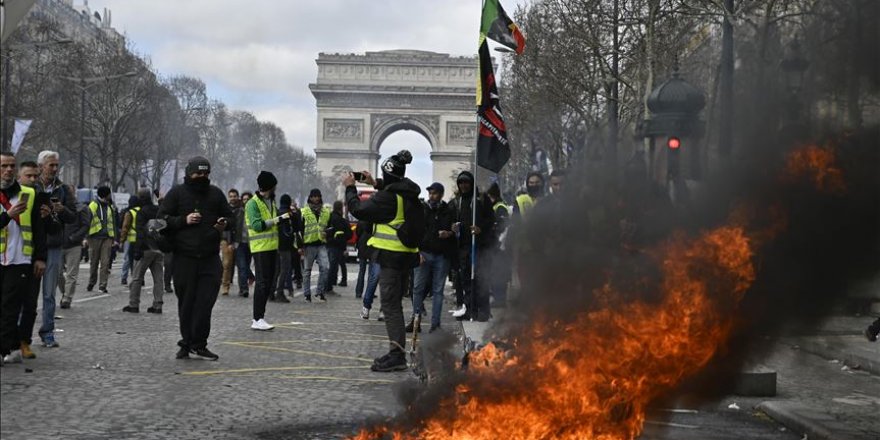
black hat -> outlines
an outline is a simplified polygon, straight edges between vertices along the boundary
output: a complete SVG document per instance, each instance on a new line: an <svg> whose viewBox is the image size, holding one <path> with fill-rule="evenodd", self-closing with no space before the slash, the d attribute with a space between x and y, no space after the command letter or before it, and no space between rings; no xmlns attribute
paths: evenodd
<svg viewBox="0 0 880 440"><path fill-rule="evenodd" d="M412 154L407 150L401 150L401 151L385 160L381 167L383 177L387 180L389 176L398 179L404 178L406 169L406 165L412 162Z"/></svg>
<svg viewBox="0 0 880 440"><path fill-rule="evenodd" d="M109 187L105 186L101 186L97 188L97 194L99 198L105 198L111 195L111 190Z"/></svg>
<svg viewBox="0 0 880 440"><path fill-rule="evenodd" d="M445 193L445 189L443 185L439 182L435 182L426 188L427 191L436 191L441 193Z"/></svg>
<svg viewBox="0 0 880 440"><path fill-rule="evenodd" d="M288 207L292 206L291 205L292 200L289 194L284 194L280 197L279 202L279 206Z"/></svg>
<svg viewBox="0 0 880 440"><path fill-rule="evenodd" d="M277 180L275 176L271 172L265 171L261 171L257 178L258 187L260 191L267 191L272 189L277 186Z"/></svg>
<svg viewBox="0 0 880 440"><path fill-rule="evenodd" d="M462 182L464 181L473 183L474 179L474 178L473 174L469 171L464 170L457 177L456 181L457 183Z"/></svg>
<svg viewBox="0 0 880 440"><path fill-rule="evenodd" d="M313 196L322 197L322 193L321 193L320 189L316 188L312 188L310 192L308 198L315 197Z"/></svg>
<svg viewBox="0 0 880 440"><path fill-rule="evenodd" d="M210 163L207 159L201 156L195 156L189 160L187 165L185 169L186 176L190 176L192 174L196 172L203 172L210 173L211 170Z"/></svg>

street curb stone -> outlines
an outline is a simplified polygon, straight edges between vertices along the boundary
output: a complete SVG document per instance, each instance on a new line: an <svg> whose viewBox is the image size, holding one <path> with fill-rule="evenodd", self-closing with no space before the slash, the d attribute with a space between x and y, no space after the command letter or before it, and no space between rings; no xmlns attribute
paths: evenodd
<svg viewBox="0 0 880 440"><path fill-rule="evenodd" d="M880 375L880 364L874 360L856 354L848 353L819 341L814 341L804 338L798 339L798 344L801 350L831 360L839 360L851 368L856 366L860 369L875 375Z"/></svg>
<svg viewBox="0 0 880 440"><path fill-rule="evenodd" d="M836 421L833 416L826 413L821 413L795 402L787 401L765 401L758 405L757 409L763 412L773 419L799 434L805 434L809 440L868 440L870 438L843 432L837 429L831 431L826 425L834 425Z"/></svg>

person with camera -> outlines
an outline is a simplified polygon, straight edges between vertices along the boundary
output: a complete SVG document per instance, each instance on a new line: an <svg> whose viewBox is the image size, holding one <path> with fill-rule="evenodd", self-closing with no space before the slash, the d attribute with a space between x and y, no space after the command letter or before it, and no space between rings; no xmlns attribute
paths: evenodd
<svg viewBox="0 0 880 440"><path fill-rule="evenodd" d="M131 226L137 238L130 242L130 251L135 264L132 270L132 278L129 287L129 305L123 308L122 312L139 313L140 296L146 272L149 268L153 278L153 305L147 309L147 313L161 314L163 302L164 256L157 243L151 239L147 231L148 221L158 218L158 207L153 203L151 191L147 189L140 189L137 195L137 203L140 208L135 218L135 224Z"/></svg>
<svg viewBox="0 0 880 440"><path fill-rule="evenodd" d="M356 185L355 174L346 173L341 184L346 188L345 197L349 211L356 219L373 222L375 231L367 243L380 267L379 279L381 306L385 316L385 323L390 343L389 353L376 359L371 367L371 371L388 372L407 369L405 353L406 335L402 301L404 292L409 284L413 268L419 265L419 243L424 235L425 225L424 211L418 198L420 187L405 176L406 165L413 161L410 151L402 150L384 161L381 167L383 179L377 182L367 171L361 172L362 181L373 186L378 190L367 200L361 202Z"/></svg>
<svg viewBox="0 0 880 440"><path fill-rule="evenodd" d="M211 164L205 157L196 156L189 160L185 170L184 184L174 186L166 195L159 208L158 217L167 221L166 235L171 241L174 256L173 273L174 291L177 298L181 337L177 359L187 359L190 353L206 359L217 360L218 356L207 348L212 310L218 296L221 282L222 270L219 253L221 235L233 214L222 190L210 184Z"/></svg>
<svg viewBox="0 0 880 440"><path fill-rule="evenodd" d="M255 273L256 277L253 306L253 317L251 329L261 331L271 330L275 327L265 321L265 313L266 303L273 294L279 243L278 223L282 220L291 218L289 212L279 215L274 198L277 179L271 172L261 171L257 179L259 189L253 198L249 200L245 208L250 250L254 259Z"/></svg>

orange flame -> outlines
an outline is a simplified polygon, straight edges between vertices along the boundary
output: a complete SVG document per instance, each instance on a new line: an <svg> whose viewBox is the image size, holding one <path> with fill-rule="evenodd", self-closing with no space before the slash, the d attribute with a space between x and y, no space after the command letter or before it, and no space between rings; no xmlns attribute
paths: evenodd
<svg viewBox="0 0 880 440"><path fill-rule="evenodd" d="M811 145L792 151L787 157L785 176L789 181L805 178L809 179L818 190L831 193L843 193L846 189L841 169L836 166L836 158L834 149L830 146L822 147Z"/></svg>
<svg viewBox="0 0 880 440"><path fill-rule="evenodd" d="M634 302L582 313L570 322L535 320L512 350L506 352L491 344L472 354L468 375L456 389L456 394L442 402L431 418L420 422L419 428L403 432L383 427L362 431L354 439L565 439L623 440L635 438L642 431L647 404L708 363L733 328L731 312L756 277L752 261L754 244L739 225L710 230L693 240L680 234L652 253L662 270L662 298L658 303ZM620 302L620 296L609 283L594 293L611 302Z"/></svg>

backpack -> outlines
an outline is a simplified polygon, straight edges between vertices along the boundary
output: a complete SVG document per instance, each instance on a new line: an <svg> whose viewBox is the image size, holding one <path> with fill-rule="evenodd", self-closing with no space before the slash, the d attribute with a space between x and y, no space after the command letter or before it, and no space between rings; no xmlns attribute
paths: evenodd
<svg viewBox="0 0 880 440"><path fill-rule="evenodd" d="M412 248L417 248L421 242L424 236L426 227L425 214L421 201L414 199L403 198L404 208L404 214L405 222L397 231L397 235L403 245Z"/></svg>
<svg viewBox="0 0 880 440"><path fill-rule="evenodd" d="M147 246L152 249L157 249L162 252L169 252L173 251L173 246L167 235L167 224L166 220L160 219L150 219L147 223Z"/></svg>

